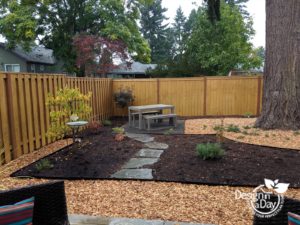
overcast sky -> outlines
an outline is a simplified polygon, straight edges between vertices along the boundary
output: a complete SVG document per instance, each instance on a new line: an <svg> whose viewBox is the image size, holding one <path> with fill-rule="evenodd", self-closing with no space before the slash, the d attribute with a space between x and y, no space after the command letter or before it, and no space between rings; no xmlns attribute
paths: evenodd
<svg viewBox="0 0 300 225"><path fill-rule="evenodd" d="M252 41L252 42L256 47L261 46L265 46L265 0L249 0L248 4L247 2L247 7L250 14L253 17L254 21L254 28L256 32L256 34ZM172 22L175 15L178 7L181 6L184 12L186 17L187 17L192 9L196 7L193 3L194 2L198 5L202 5L202 0L162 0L163 7L167 8L168 10L169 11L165 14L172 20L169 22Z"/></svg>

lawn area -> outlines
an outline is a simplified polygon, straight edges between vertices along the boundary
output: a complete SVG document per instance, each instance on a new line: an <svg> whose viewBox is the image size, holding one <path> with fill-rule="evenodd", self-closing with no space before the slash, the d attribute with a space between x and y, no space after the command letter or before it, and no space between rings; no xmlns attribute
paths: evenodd
<svg viewBox="0 0 300 225"><path fill-rule="evenodd" d="M96 149L99 154L99 163L115 159L115 164L98 167L102 170L106 169L107 174L102 171L97 175L105 180L65 180L68 207L69 213L108 216L168 220L217 224L252 224L252 211L248 204L245 200L235 200L235 191L249 192L254 189L248 185L254 186L263 182L263 178L278 179L285 182L291 182L291 186L298 186L297 176L292 174L292 165L295 170L299 152L290 148L298 149L296 142L300 142L296 132L288 131L284 132L268 131L270 140L266 141L265 132L251 127L255 119L227 118L224 122L224 128L234 124L241 130L236 133L225 131L223 136L226 138L224 142L225 156L220 160L207 161L197 158L195 148L197 143L215 142L215 127L220 125L220 119L206 119L186 120L185 125L185 134L176 134L168 133L161 135L151 135L159 142L166 143L170 146L161 156L158 162L144 168L152 168L154 172L154 179L170 181L190 182L198 183L194 180L209 181L216 185L190 184L171 182L165 182L126 180L107 180L109 174L116 170L131 157L143 146L129 137L120 143L113 140L110 128L105 128L100 134L89 137L74 149L70 148L71 140L63 140L47 146L30 154L25 155L11 162L0 168L0 189L7 189L35 183L46 182L48 179L20 179L9 177L11 173L49 155L54 156L59 153L70 159L70 152L74 160L81 156L88 155L87 161L97 157L91 153ZM73 170L78 170L84 173L81 169L88 167L89 163L81 165L68 164L68 159L56 157L61 160L65 166L72 166ZM290 188L285 195L294 198L300 198L300 190L295 188ZM264 146L272 145L280 148L262 147L248 144L251 140ZM246 181L246 186L234 186L233 179L236 174L235 185L239 182ZM255 174L251 168L261 164L259 173ZM289 149L278 149L288 145ZM292 140L293 145L285 144ZM291 163L289 169L288 164L292 160L296 160ZM60 164L58 162L50 171ZM86 172L94 173L87 168ZM242 135L246 136L243 138L237 138ZM271 177L273 171L275 178ZM95 168L95 163L90 165ZM285 140L287 136L291 140ZM30 169L35 170L34 165ZM236 166L242 166L242 170ZM65 171L61 167L59 171ZM288 136L288 132L293 135ZM71 151L66 151L69 147ZM277 170L272 170L277 166Z"/></svg>

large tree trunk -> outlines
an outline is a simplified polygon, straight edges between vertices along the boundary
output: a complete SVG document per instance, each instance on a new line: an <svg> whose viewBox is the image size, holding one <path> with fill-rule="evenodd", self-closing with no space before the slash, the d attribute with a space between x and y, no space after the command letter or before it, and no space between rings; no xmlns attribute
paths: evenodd
<svg viewBox="0 0 300 225"><path fill-rule="evenodd" d="M264 77L263 104L261 115L256 122L256 126L265 129L300 129L300 0L266 0L266 57Z"/></svg>

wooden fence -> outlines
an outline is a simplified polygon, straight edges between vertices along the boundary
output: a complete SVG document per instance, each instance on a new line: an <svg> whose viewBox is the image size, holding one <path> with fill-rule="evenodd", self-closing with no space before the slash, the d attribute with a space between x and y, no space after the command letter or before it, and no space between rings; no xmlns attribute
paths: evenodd
<svg viewBox="0 0 300 225"><path fill-rule="evenodd" d="M115 92L121 88L125 88L128 87L132 89L135 96L134 105L151 104L155 104L159 103L176 105L175 106L176 113L181 116L196 116L239 115L244 115L249 112L253 115L258 115L261 109L262 95L262 76L235 77L208 77L198 78L144 79L120 80L113 80L113 91ZM126 115L128 111L119 109L114 104L114 115L117 116Z"/></svg>
<svg viewBox="0 0 300 225"><path fill-rule="evenodd" d="M127 110L122 110L116 107L112 98L114 92L123 87L127 87L132 88L135 98L134 105L157 104L155 103L171 104L175 105L176 113L181 116L203 116L226 115L242 115L249 113L256 115L260 113L261 107L262 85L262 77L213 77L193 78L159 79L129 79L117 80L94 78L75 78L59 75L0 73L0 165L8 162L20 156L31 152L52 142L47 138L46 133L50 125L49 108L45 105L47 94L51 93L55 95L56 91L66 86L71 87L77 87L84 93L92 92L92 98L91 105L93 109L92 116L96 119L102 120L111 116L119 116L127 114Z"/></svg>
<svg viewBox="0 0 300 225"><path fill-rule="evenodd" d="M52 142L47 138L46 133L50 125L49 108L45 105L47 94L51 93L55 95L56 91L66 86L71 87L78 87L83 93L92 92L92 99L91 104L93 109L92 116L97 119L101 120L112 115L111 109L112 95L112 79L70 78L63 75L24 74L18 74L9 73L5 74L0 74L0 165L11 160L40 148Z"/></svg>

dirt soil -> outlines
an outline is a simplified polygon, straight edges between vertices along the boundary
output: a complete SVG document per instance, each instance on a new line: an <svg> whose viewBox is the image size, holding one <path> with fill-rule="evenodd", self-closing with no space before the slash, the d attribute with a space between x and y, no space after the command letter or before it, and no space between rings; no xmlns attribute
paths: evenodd
<svg viewBox="0 0 300 225"><path fill-rule="evenodd" d="M101 132L96 135L90 135L84 134L81 143L76 143L66 147L48 156L43 159L50 162L52 168L48 169L38 170L36 165L42 162L41 160L35 162L13 174L13 176L27 176L41 178L52 178L75 179L87 179L91 178L95 179L104 178L109 178L111 174L112 174L119 170L123 164L129 160L142 146L139 142L126 138L124 141L120 142L115 141L110 127L103 127Z"/></svg>
<svg viewBox="0 0 300 225"><path fill-rule="evenodd" d="M222 159L212 160L203 160L197 156L195 148L198 143L216 142L215 135L158 135L155 137L156 141L167 143L169 147L161 156L160 161L151 167L154 171L154 180L194 183L206 184L238 186L257 186L263 183L264 178L273 179L278 179L285 183L290 183L290 187L300 187L300 152L296 150L290 150L258 146L236 142L231 140L225 139L223 146L226 153Z"/></svg>

